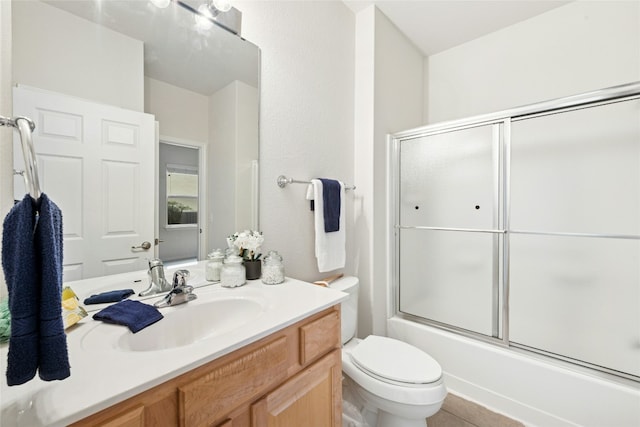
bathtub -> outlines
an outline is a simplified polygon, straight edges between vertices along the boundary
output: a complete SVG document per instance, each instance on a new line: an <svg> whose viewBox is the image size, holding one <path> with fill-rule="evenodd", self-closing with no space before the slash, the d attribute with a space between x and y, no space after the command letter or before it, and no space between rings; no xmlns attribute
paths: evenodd
<svg viewBox="0 0 640 427"><path fill-rule="evenodd" d="M448 391L531 426L550 427L554 426L631 427L640 426L640 384L627 380L518 350L498 346L469 338L450 332L396 317L387 320L388 335L409 343L427 352L439 362L443 370Z"/></svg>

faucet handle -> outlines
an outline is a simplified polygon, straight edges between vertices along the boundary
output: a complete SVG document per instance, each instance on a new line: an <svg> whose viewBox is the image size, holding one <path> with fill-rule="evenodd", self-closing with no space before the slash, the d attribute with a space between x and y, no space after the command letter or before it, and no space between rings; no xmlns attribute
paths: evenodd
<svg viewBox="0 0 640 427"><path fill-rule="evenodd" d="M182 304L197 299L197 295L193 293L193 287L186 285L186 279L189 275L188 270L180 270L174 273L174 286L163 299L154 303L154 306L160 308Z"/></svg>
<svg viewBox="0 0 640 427"><path fill-rule="evenodd" d="M179 287L183 287L187 286L187 279L189 278L190 274L191 273L187 270L183 269L175 271L173 277L173 288Z"/></svg>

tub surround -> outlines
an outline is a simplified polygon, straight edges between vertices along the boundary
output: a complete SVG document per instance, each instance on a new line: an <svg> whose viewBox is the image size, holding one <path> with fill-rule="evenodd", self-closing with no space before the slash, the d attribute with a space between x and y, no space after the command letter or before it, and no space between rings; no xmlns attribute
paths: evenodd
<svg viewBox="0 0 640 427"><path fill-rule="evenodd" d="M86 342L95 342L95 331L101 323L92 319L91 314L67 331L71 372L71 377L64 381L46 382L36 379L22 386L8 387L3 379L0 392L2 396L0 424L7 427L15 425L48 426L68 425L217 359L336 304L346 298L346 294L287 277L283 284L272 286L263 284L257 279L240 288L229 289L214 285L197 288L195 292L199 298L184 305L162 309L163 314L174 310L188 310L194 306L212 301L216 298L235 296L243 299L243 294L263 297L263 310L257 317L225 333L202 339L188 345L156 351L139 351L123 350L114 342L107 342L95 349ZM146 286L146 272L136 272L95 279L90 279L68 283L79 296L103 291L107 285L117 290L121 285L145 277L140 286ZM5 372L8 346L4 343L0 348L1 370ZM105 339L124 326L105 325ZM197 275L200 270L204 278L204 263L200 263L193 270ZM90 331L94 336L90 341L86 339ZM162 326L162 320L156 324Z"/></svg>

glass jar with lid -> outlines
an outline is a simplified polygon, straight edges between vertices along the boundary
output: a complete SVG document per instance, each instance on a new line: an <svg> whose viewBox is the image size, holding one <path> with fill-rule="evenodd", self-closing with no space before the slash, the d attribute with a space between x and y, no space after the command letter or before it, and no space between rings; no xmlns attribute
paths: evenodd
<svg viewBox="0 0 640 427"><path fill-rule="evenodd" d="M279 284L284 282L284 266L282 261L282 257L279 255L277 251L270 251L266 257L264 258L264 262L262 274L262 282L266 284Z"/></svg>
<svg viewBox="0 0 640 427"><path fill-rule="evenodd" d="M221 279L220 284L224 287L236 287L244 285L246 282L246 271L244 266L242 263L242 258L237 255L228 255L224 261L221 272Z"/></svg>
<svg viewBox="0 0 640 427"><path fill-rule="evenodd" d="M220 282L221 278L221 271L223 266L223 262L225 255L220 249L216 249L216 250L209 254L205 272L205 280L212 282Z"/></svg>

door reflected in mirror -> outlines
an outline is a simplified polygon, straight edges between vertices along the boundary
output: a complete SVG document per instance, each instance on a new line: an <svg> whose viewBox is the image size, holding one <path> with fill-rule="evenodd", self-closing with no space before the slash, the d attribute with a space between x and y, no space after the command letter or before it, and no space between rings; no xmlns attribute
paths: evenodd
<svg viewBox="0 0 640 427"><path fill-rule="evenodd" d="M36 122L34 141L43 189L62 209L65 220L65 281L117 273L146 268L147 259L163 255L163 243L148 250L131 250L143 241L163 241L159 231L177 227L189 227L202 232L195 235L196 258L203 259L213 248L226 246L226 236L238 229L257 228L257 191L234 194L230 189L239 188L237 180L246 179L246 170L257 170L259 137L258 132L260 53L255 45L216 25L206 30L196 30L193 12L176 0L162 10L148 1L132 0L114 1L12 0L12 82L17 86L65 100L79 99L98 109L102 105L117 109L116 114L133 112L156 121L156 131L139 133L125 120L109 118L98 112L90 118L83 116L84 111L64 109L55 104L44 107L36 102L17 104L14 95L14 115L31 116ZM169 170L158 166L159 141L176 141L200 148L200 181L196 179L197 195L175 191L163 198L173 206L169 221L169 206L160 209L161 182ZM146 156L155 166L151 175L125 156L114 160L110 150L150 145ZM101 150L99 163L89 165L76 153L85 151L90 140ZM188 182L194 178L183 171L173 171L172 181ZM90 217L98 211L114 213L103 220L91 222ZM76 152L63 156L48 150L72 147ZM81 253L104 252L90 261L81 258ZM157 203L148 203L146 198L135 195L155 194ZM21 199L21 179L16 177L16 197ZM105 189L103 181L106 176L115 187ZM88 235L94 236L97 243L84 243ZM90 183L99 189L83 193ZM149 224L155 224L152 231L143 230ZM116 247L114 235L123 240ZM67 250L75 247L78 253L68 254ZM16 158L13 164L22 165L22 159ZM128 194L116 201L113 195ZM180 220L173 216L179 210ZM54 169L57 177L51 180Z"/></svg>

